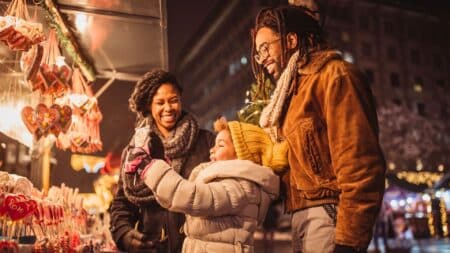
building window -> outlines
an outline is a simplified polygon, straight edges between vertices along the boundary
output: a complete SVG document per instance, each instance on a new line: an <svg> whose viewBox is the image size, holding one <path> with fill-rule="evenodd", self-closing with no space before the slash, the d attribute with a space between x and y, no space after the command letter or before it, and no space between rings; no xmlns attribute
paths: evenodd
<svg viewBox="0 0 450 253"><path fill-rule="evenodd" d="M422 92L423 88L423 81L421 77L415 77L414 80L413 88L415 92L419 93Z"/></svg>
<svg viewBox="0 0 450 253"><path fill-rule="evenodd" d="M365 69L365 76L368 84L371 85L374 83L374 73L372 69Z"/></svg>
<svg viewBox="0 0 450 253"><path fill-rule="evenodd" d="M443 118L447 118L448 116L448 106L445 104L443 104L441 108L441 115Z"/></svg>
<svg viewBox="0 0 450 253"><path fill-rule="evenodd" d="M397 56L396 58L397 55L396 48L395 46L389 46L387 50L387 55L389 60L396 60Z"/></svg>
<svg viewBox="0 0 450 253"><path fill-rule="evenodd" d="M361 15L359 18L359 27L363 30L368 30L369 28L369 16L367 15Z"/></svg>
<svg viewBox="0 0 450 253"><path fill-rule="evenodd" d="M400 86L399 77L397 73L393 72L390 75L390 80L391 86L395 87L399 87Z"/></svg>
<svg viewBox="0 0 450 253"><path fill-rule="evenodd" d="M409 25L408 28L408 38L411 39L416 39L417 37L417 35L418 33L415 25Z"/></svg>
<svg viewBox="0 0 450 253"><path fill-rule="evenodd" d="M368 56L368 57L372 56L372 48L371 44L367 42L363 42L362 45L362 53L364 56Z"/></svg>
<svg viewBox="0 0 450 253"><path fill-rule="evenodd" d="M442 59L440 55L438 54L433 54L433 64L435 68L440 69L442 68Z"/></svg>
<svg viewBox="0 0 450 253"><path fill-rule="evenodd" d="M395 33L395 28L393 22L389 21L385 21L383 25L384 25L384 33L388 35L394 35Z"/></svg>
<svg viewBox="0 0 450 253"><path fill-rule="evenodd" d="M353 16L351 12L351 7L349 6L344 6L346 7L339 8L339 13L340 19L346 22L352 22L353 18Z"/></svg>
<svg viewBox="0 0 450 253"><path fill-rule="evenodd" d="M342 31L341 34L341 41L346 42L350 42L351 40L350 34L346 31Z"/></svg>
<svg viewBox="0 0 450 253"><path fill-rule="evenodd" d="M420 55L419 50L415 49L411 49L410 53L411 59L411 63L416 64L416 65L420 64Z"/></svg>
<svg viewBox="0 0 450 253"><path fill-rule="evenodd" d="M425 104L421 103L417 103L417 113L422 116L425 116Z"/></svg>
<svg viewBox="0 0 450 253"><path fill-rule="evenodd" d="M394 98L392 101L393 103L399 106L402 104L401 100L398 98Z"/></svg>

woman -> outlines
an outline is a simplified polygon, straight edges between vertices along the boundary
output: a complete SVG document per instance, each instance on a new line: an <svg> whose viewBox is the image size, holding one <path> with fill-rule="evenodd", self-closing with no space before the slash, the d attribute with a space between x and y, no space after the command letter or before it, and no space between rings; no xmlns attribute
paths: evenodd
<svg viewBox="0 0 450 253"><path fill-rule="evenodd" d="M209 160L209 150L214 144L214 134L198 128L196 120L188 113L182 110L181 99L182 90L174 76L164 70L152 70L144 75L142 79L138 81L129 100L129 107L138 117L138 126L129 144L125 149L122 155L122 164L118 190L112 203L110 211L111 217L111 231L114 239L119 249L129 252L180 252L184 236L182 229L184 214L170 212L159 205L156 201L151 191L140 179L139 175L127 170L128 166L136 158L135 153L140 149L151 150L151 157L169 160L174 169L185 178L188 178L195 165Z"/></svg>

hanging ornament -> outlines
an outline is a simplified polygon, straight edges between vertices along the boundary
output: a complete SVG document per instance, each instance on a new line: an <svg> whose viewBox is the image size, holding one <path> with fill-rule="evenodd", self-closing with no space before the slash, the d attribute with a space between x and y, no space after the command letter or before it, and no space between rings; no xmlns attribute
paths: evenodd
<svg viewBox="0 0 450 253"><path fill-rule="evenodd" d="M86 153L91 153L99 151L102 149L102 144L100 134L99 124L102 119L102 115L98 106L97 100L94 96L91 88L83 76L79 68L74 68L72 79L72 88L67 96L63 99L57 100L69 104L73 111L71 126L66 134L60 134L56 142L57 147L61 149L69 149L73 152Z"/></svg>
<svg viewBox="0 0 450 253"><path fill-rule="evenodd" d="M65 134L68 130L72 121L72 109L68 106L61 106L54 103L49 109L45 104L41 103L36 106L34 110L31 106L25 106L22 111L22 119L25 125L30 132L38 139L44 136L45 137L52 133L55 137L59 136L61 132Z"/></svg>
<svg viewBox="0 0 450 253"><path fill-rule="evenodd" d="M48 38L44 45L42 50L37 46L32 49L30 53L24 54L21 60L21 66L23 66L23 70L27 73L27 79L33 91L38 91L43 95L49 95L54 98L61 97L69 90L69 84L72 72L71 68L65 64L64 59L60 52L55 32L52 28L49 32ZM42 59L40 62L39 67L37 67L41 53L42 52Z"/></svg>
<svg viewBox="0 0 450 253"><path fill-rule="evenodd" d="M66 21L61 14L57 5L56 1L52 0L44 0L40 1L40 5L43 9L46 14L46 17L51 27L52 27L56 30L56 34L61 44L65 50L67 54L76 65L80 68L82 73L88 80L92 82L96 79L96 72L95 67L92 61L80 47L75 35L72 30L68 25Z"/></svg>
<svg viewBox="0 0 450 253"><path fill-rule="evenodd" d="M24 82L23 77L20 73L18 62L15 60L13 65L5 69L4 77L2 79L2 85L0 85L0 115L4 120L0 120L0 131L11 138L16 140L29 147L32 145L33 137L27 130L21 118L21 111L24 106L29 105L37 105L39 99L38 94L32 93L26 82ZM19 53L15 52L15 59L19 59Z"/></svg>
<svg viewBox="0 0 450 253"><path fill-rule="evenodd" d="M28 51L32 46L37 44L41 42L45 39L43 32L42 24L30 21L30 19L27 8L26 0L13 0L9 5L5 13L5 16L0 16L0 40L4 42L11 50L18 51Z"/></svg>

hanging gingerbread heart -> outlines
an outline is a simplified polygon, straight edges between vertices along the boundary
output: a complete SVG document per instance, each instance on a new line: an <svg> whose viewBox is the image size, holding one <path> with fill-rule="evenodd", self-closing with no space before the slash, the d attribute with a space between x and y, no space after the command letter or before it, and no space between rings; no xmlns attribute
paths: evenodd
<svg viewBox="0 0 450 253"><path fill-rule="evenodd" d="M26 78L26 80L30 82L31 81L35 79L38 72L39 66L40 66L43 54L43 47L40 45L34 45L30 50L22 54L21 58L20 63L21 68L25 74Z"/></svg>
<svg viewBox="0 0 450 253"><path fill-rule="evenodd" d="M71 77L72 71L66 64L59 66L55 64L54 63L52 71L56 74L56 77L60 79L60 81L66 84L67 83L69 83Z"/></svg>
<svg viewBox="0 0 450 253"><path fill-rule="evenodd" d="M0 16L0 40L4 42L11 50L18 51L25 51L29 50L32 46L41 42L45 39L42 29L42 24L27 21L20 17L12 16L8 16L8 14L17 15L16 13L11 13L7 9L6 16Z"/></svg>
<svg viewBox="0 0 450 253"><path fill-rule="evenodd" d="M7 40L9 36L15 32L14 28L11 24L7 24L6 21L0 19L0 39L1 41L5 41Z"/></svg>
<svg viewBox="0 0 450 253"><path fill-rule="evenodd" d="M32 89L32 91L38 91L42 94L44 94L47 89L49 85L46 80L42 72L40 67L39 67L35 76L30 79L28 83L29 83Z"/></svg>
<svg viewBox="0 0 450 253"><path fill-rule="evenodd" d="M70 126L72 117L72 111L70 107L66 105L61 106L57 104L54 104L49 108L54 111L57 116L56 120L55 118L54 126L53 126L58 133L54 136L58 136L60 132L66 133Z"/></svg>
<svg viewBox="0 0 450 253"><path fill-rule="evenodd" d="M35 116L34 110L33 108L29 106L25 106L22 110L21 114L22 118L22 120L24 123L26 127L30 132L30 133L35 134L36 130L38 129L38 125L37 120Z"/></svg>
<svg viewBox="0 0 450 253"><path fill-rule="evenodd" d="M46 136L48 135L52 126L56 121L57 116L58 116L55 111L49 109L46 105L41 103L36 106L36 111L38 128L40 132L41 135Z"/></svg>
<svg viewBox="0 0 450 253"><path fill-rule="evenodd" d="M60 110L60 116L61 114L60 120L60 124L62 128L62 132L65 133L68 131L72 122L72 109L69 107L71 106L63 105Z"/></svg>

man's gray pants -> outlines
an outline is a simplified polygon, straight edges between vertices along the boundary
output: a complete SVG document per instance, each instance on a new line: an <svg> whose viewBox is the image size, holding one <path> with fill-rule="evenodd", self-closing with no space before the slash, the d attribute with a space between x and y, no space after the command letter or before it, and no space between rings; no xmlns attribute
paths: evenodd
<svg viewBox="0 0 450 253"><path fill-rule="evenodd" d="M292 214L291 227L292 225L292 240L294 253L333 253L335 244L334 242L335 234L335 221L336 213L334 210L334 217L332 209L336 210L335 205L327 205L327 209L322 206L313 207L297 211Z"/></svg>

